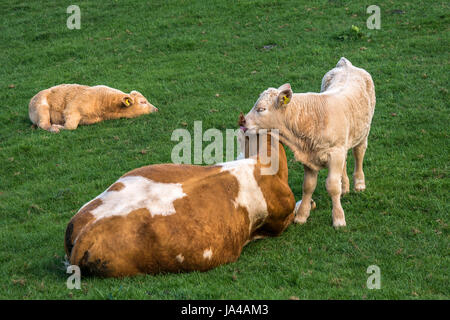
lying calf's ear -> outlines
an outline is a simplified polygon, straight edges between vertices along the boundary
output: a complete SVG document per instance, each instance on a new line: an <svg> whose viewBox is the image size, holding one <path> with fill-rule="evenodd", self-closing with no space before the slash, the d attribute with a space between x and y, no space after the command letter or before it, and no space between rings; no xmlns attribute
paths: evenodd
<svg viewBox="0 0 450 320"><path fill-rule="evenodd" d="M134 102L133 98L131 96L127 95L122 98L122 102L123 106L128 107L130 107Z"/></svg>
<svg viewBox="0 0 450 320"><path fill-rule="evenodd" d="M278 88L278 89L280 92L278 96L278 105L279 107L287 105L291 101L293 93L291 87L289 83L287 83Z"/></svg>

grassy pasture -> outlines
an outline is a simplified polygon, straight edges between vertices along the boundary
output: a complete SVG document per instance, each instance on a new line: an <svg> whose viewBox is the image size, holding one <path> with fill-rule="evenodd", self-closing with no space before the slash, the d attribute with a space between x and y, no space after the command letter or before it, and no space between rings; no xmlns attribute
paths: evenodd
<svg viewBox="0 0 450 320"><path fill-rule="evenodd" d="M449 96L449 4L444 1L267 1L104 1L82 0L77 3L81 10L81 30L71 30L66 27L68 1L28 1L8 0L0 3L0 100L0 299L287 299L292 296L304 299L449 299ZM342 199L348 227L338 230L331 228L331 203L325 188L326 169L321 172L314 198L318 206L304 226L292 225L281 237L256 241L246 246L239 260L205 273L173 274L116 279L82 278L82 290L67 290L63 263L63 237L67 223L83 204L96 196L125 172L144 165L171 161L171 151L176 142L170 140L173 129L186 128L192 132L194 121L201 120L204 128L235 128L239 111L247 112L264 89L290 82L295 92L319 91L322 76L335 65L342 55L371 73L375 83L377 102L365 162L367 189L364 193L351 192ZM59 83L105 84L124 91L139 90L160 109L160 113L129 120L114 120L55 134L32 128L28 116L28 100L40 90ZM289 181L297 200L301 197L303 169L288 149ZM381 30L368 30L366 9L371 3L381 7ZM381 269L381 290L368 290L366 268L375 264ZM351 155L348 164L349 174L354 169Z"/></svg>

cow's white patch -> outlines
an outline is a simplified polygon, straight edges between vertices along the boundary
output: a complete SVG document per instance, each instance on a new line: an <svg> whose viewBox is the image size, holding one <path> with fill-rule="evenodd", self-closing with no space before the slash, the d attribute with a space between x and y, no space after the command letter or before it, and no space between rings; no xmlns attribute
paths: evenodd
<svg viewBox="0 0 450 320"><path fill-rule="evenodd" d="M228 171L237 178L239 185L239 190L237 198L234 201L236 207L236 204L246 208L249 214L250 226L250 230L253 228L256 221L262 221L267 217L268 213L267 204L263 194L255 178L254 173L256 162L256 160L251 158L247 158L245 159L232 161L218 164L221 168L221 171Z"/></svg>
<svg viewBox="0 0 450 320"><path fill-rule="evenodd" d="M205 250L204 250L203 254L203 258L206 259L211 259L212 257L212 251L211 249L207 249Z"/></svg>
<svg viewBox="0 0 450 320"><path fill-rule="evenodd" d="M180 263L182 263L184 261L184 257L181 253L176 256L176 260Z"/></svg>
<svg viewBox="0 0 450 320"><path fill-rule="evenodd" d="M256 160L252 158L242 158L244 159L240 159L232 161L227 162L219 163L217 165L222 167L222 171L224 170L238 168L236 167L241 167L242 165L253 166L253 168L256 163Z"/></svg>
<svg viewBox="0 0 450 320"><path fill-rule="evenodd" d="M124 184L124 188L118 191L105 191L95 199L102 199L102 204L90 212L98 220L107 217L121 215L126 215L131 212L138 209L144 208L148 209L152 216L159 215L168 215L176 213L173 203L176 200L182 198L187 195L183 191L181 183L162 183L156 182L141 176L128 176L115 181Z"/></svg>

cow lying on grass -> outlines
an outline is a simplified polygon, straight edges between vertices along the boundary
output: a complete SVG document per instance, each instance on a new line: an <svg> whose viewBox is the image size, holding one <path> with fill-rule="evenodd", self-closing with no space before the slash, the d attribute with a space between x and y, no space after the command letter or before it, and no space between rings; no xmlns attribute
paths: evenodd
<svg viewBox="0 0 450 320"><path fill-rule="evenodd" d="M110 119L127 118L133 118L159 110L148 102L146 98L140 93L136 91L132 91L128 94L116 89L101 85L92 87L75 84L62 84L41 91L32 98L29 105L29 116L31 121L36 125L45 130L56 133L63 129L73 130L77 128L79 124L91 124Z"/></svg>
<svg viewBox="0 0 450 320"><path fill-rule="evenodd" d="M341 58L335 68L326 73L322 80L321 93L305 93L293 94L290 84L286 84L277 89L271 87L262 93L252 109L245 117L245 127L251 132L260 129L279 129L281 141L287 145L294 153L296 159L304 164L304 176L302 202L296 214L295 223L305 223L310 214L311 206L311 198L316 186L318 171L323 168L327 167L329 171L326 183L327 190L332 200L333 207L332 211L333 227L346 226L345 216L340 201L340 195L349 192L349 181L346 170L346 158L349 149L353 149L353 153L355 161L354 177L354 187L357 192L365 189L365 182L363 170L363 160L367 145L367 141L375 106L375 93L373 81L369 73L362 69L355 67L346 58Z"/></svg>
<svg viewBox="0 0 450 320"><path fill-rule="evenodd" d="M246 149L247 158L210 166L163 164L146 166L128 172L97 197L83 206L68 224L65 237L65 249L71 265L79 265L83 275L89 274L107 277L118 277L146 273L153 274L161 272L203 271L237 260L244 246L251 240L263 237L279 235L294 219L294 196L288 184L288 171L285 151L277 139L271 140L271 134L266 134L261 137L267 140L267 155L276 154L273 161L277 161L278 171L272 175L261 174L272 165L260 162L262 149Z"/></svg>

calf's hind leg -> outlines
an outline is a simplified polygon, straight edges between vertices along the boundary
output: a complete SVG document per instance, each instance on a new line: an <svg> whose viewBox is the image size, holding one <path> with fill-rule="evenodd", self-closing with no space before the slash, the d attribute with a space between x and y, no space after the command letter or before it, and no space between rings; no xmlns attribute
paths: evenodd
<svg viewBox="0 0 450 320"><path fill-rule="evenodd" d="M332 153L331 152L328 167L329 171L328 176L326 180L326 188L332 200L332 212L333 226L336 227L346 226L345 215L340 201L342 190L341 182L342 180L342 174L345 162L345 152L341 151L336 151Z"/></svg>
<svg viewBox="0 0 450 320"><path fill-rule="evenodd" d="M344 163L344 165L342 175L342 181L341 179L342 187L342 196L350 191L350 186L349 179L347 173L347 168L346 161L347 163L347 158L346 156Z"/></svg>
<svg viewBox="0 0 450 320"><path fill-rule="evenodd" d="M366 187L365 182L365 178L363 170L363 163L365 152L367 148L367 136L361 143L353 148L353 154L355 161L355 166L353 176L354 183L354 187L355 191L361 191L365 190Z"/></svg>
<svg viewBox="0 0 450 320"><path fill-rule="evenodd" d="M63 128L63 126L55 124L51 124L51 120L49 107L48 104L42 104L36 108L36 113L33 117L32 121L36 123L39 127L50 132L57 133Z"/></svg>
<svg viewBox="0 0 450 320"><path fill-rule="evenodd" d="M30 109L30 120L39 127L45 130L50 131L51 131L50 113L48 104L42 104L37 105L34 109Z"/></svg>

